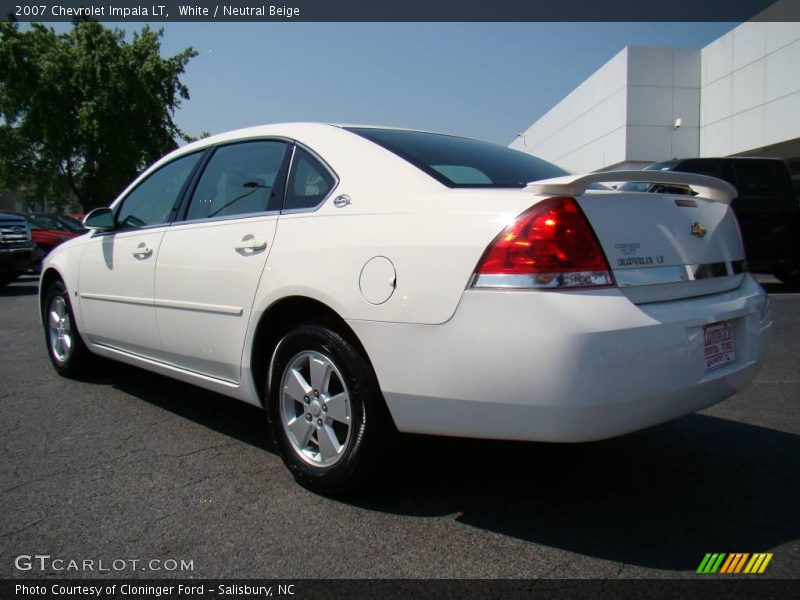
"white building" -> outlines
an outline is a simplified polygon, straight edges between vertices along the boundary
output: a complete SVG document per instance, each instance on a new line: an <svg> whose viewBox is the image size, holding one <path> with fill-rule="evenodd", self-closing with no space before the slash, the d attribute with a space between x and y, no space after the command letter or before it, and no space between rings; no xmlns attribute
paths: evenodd
<svg viewBox="0 0 800 600"><path fill-rule="evenodd" d="M800 178L800 22L766 22L748 21L700 50L639 47L626 47L514 140L510 146L536 155L575 172L641 168L653 162L674 158L740 155L745 156L777 156L788 160L796 180Z"/></svg>

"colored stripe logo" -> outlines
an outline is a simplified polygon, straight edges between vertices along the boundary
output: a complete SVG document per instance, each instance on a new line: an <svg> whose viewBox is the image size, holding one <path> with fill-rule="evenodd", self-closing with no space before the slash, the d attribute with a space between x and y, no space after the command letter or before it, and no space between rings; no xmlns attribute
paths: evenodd
<svg viewBox="0 0 800 600"><path fill-rule="evenodd" d="M702 574L737 574L741 573L750 574L759 574L763 573L773 557L773 553L706 553L696 572Z"/></svg>

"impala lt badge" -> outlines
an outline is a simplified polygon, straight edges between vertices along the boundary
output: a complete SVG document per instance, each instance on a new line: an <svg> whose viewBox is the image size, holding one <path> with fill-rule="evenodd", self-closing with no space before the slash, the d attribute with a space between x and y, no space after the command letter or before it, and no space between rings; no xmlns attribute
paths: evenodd
<svg viewBox="0 0 800 600"><path fill-rule="evenodd" d="M701 238L707 234L707 228L702 224L696 221L691 228L691 235Z"/></svg>

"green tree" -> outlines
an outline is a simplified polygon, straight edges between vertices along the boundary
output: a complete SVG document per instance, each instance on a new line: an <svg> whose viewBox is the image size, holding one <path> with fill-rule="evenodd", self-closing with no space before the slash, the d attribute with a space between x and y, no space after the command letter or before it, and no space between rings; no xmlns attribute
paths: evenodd
<svg viewBox="0 0 800 600"><path fill-rule="evenodd" d="M85 210L106 205L147 165L175 147L180 139L187 139L174 122L174 114L183 99L189 99L188 88L179 80L187 64L197 53L191 47L170 58L162 58L159 51L163 30L155 31L146 26L126 43L124 31L106 28L93 19L77 19L68 32L60 34L42 24L34 24L24 30L12 21L0 21L0 189L21 189L58 203L74 194Z"/></svg>

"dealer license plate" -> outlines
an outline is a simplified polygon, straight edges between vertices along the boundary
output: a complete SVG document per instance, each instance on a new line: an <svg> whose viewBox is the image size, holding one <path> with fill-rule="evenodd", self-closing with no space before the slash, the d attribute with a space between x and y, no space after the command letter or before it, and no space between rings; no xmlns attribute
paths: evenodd
<svg viewBox="0 0 800 600"><path fill-rule="evenodd" d="M732 326L727 322L722 322L704 326L704 354L706 367L706 371L708 371L722 367L736 361L735 343Z"/></svg>

